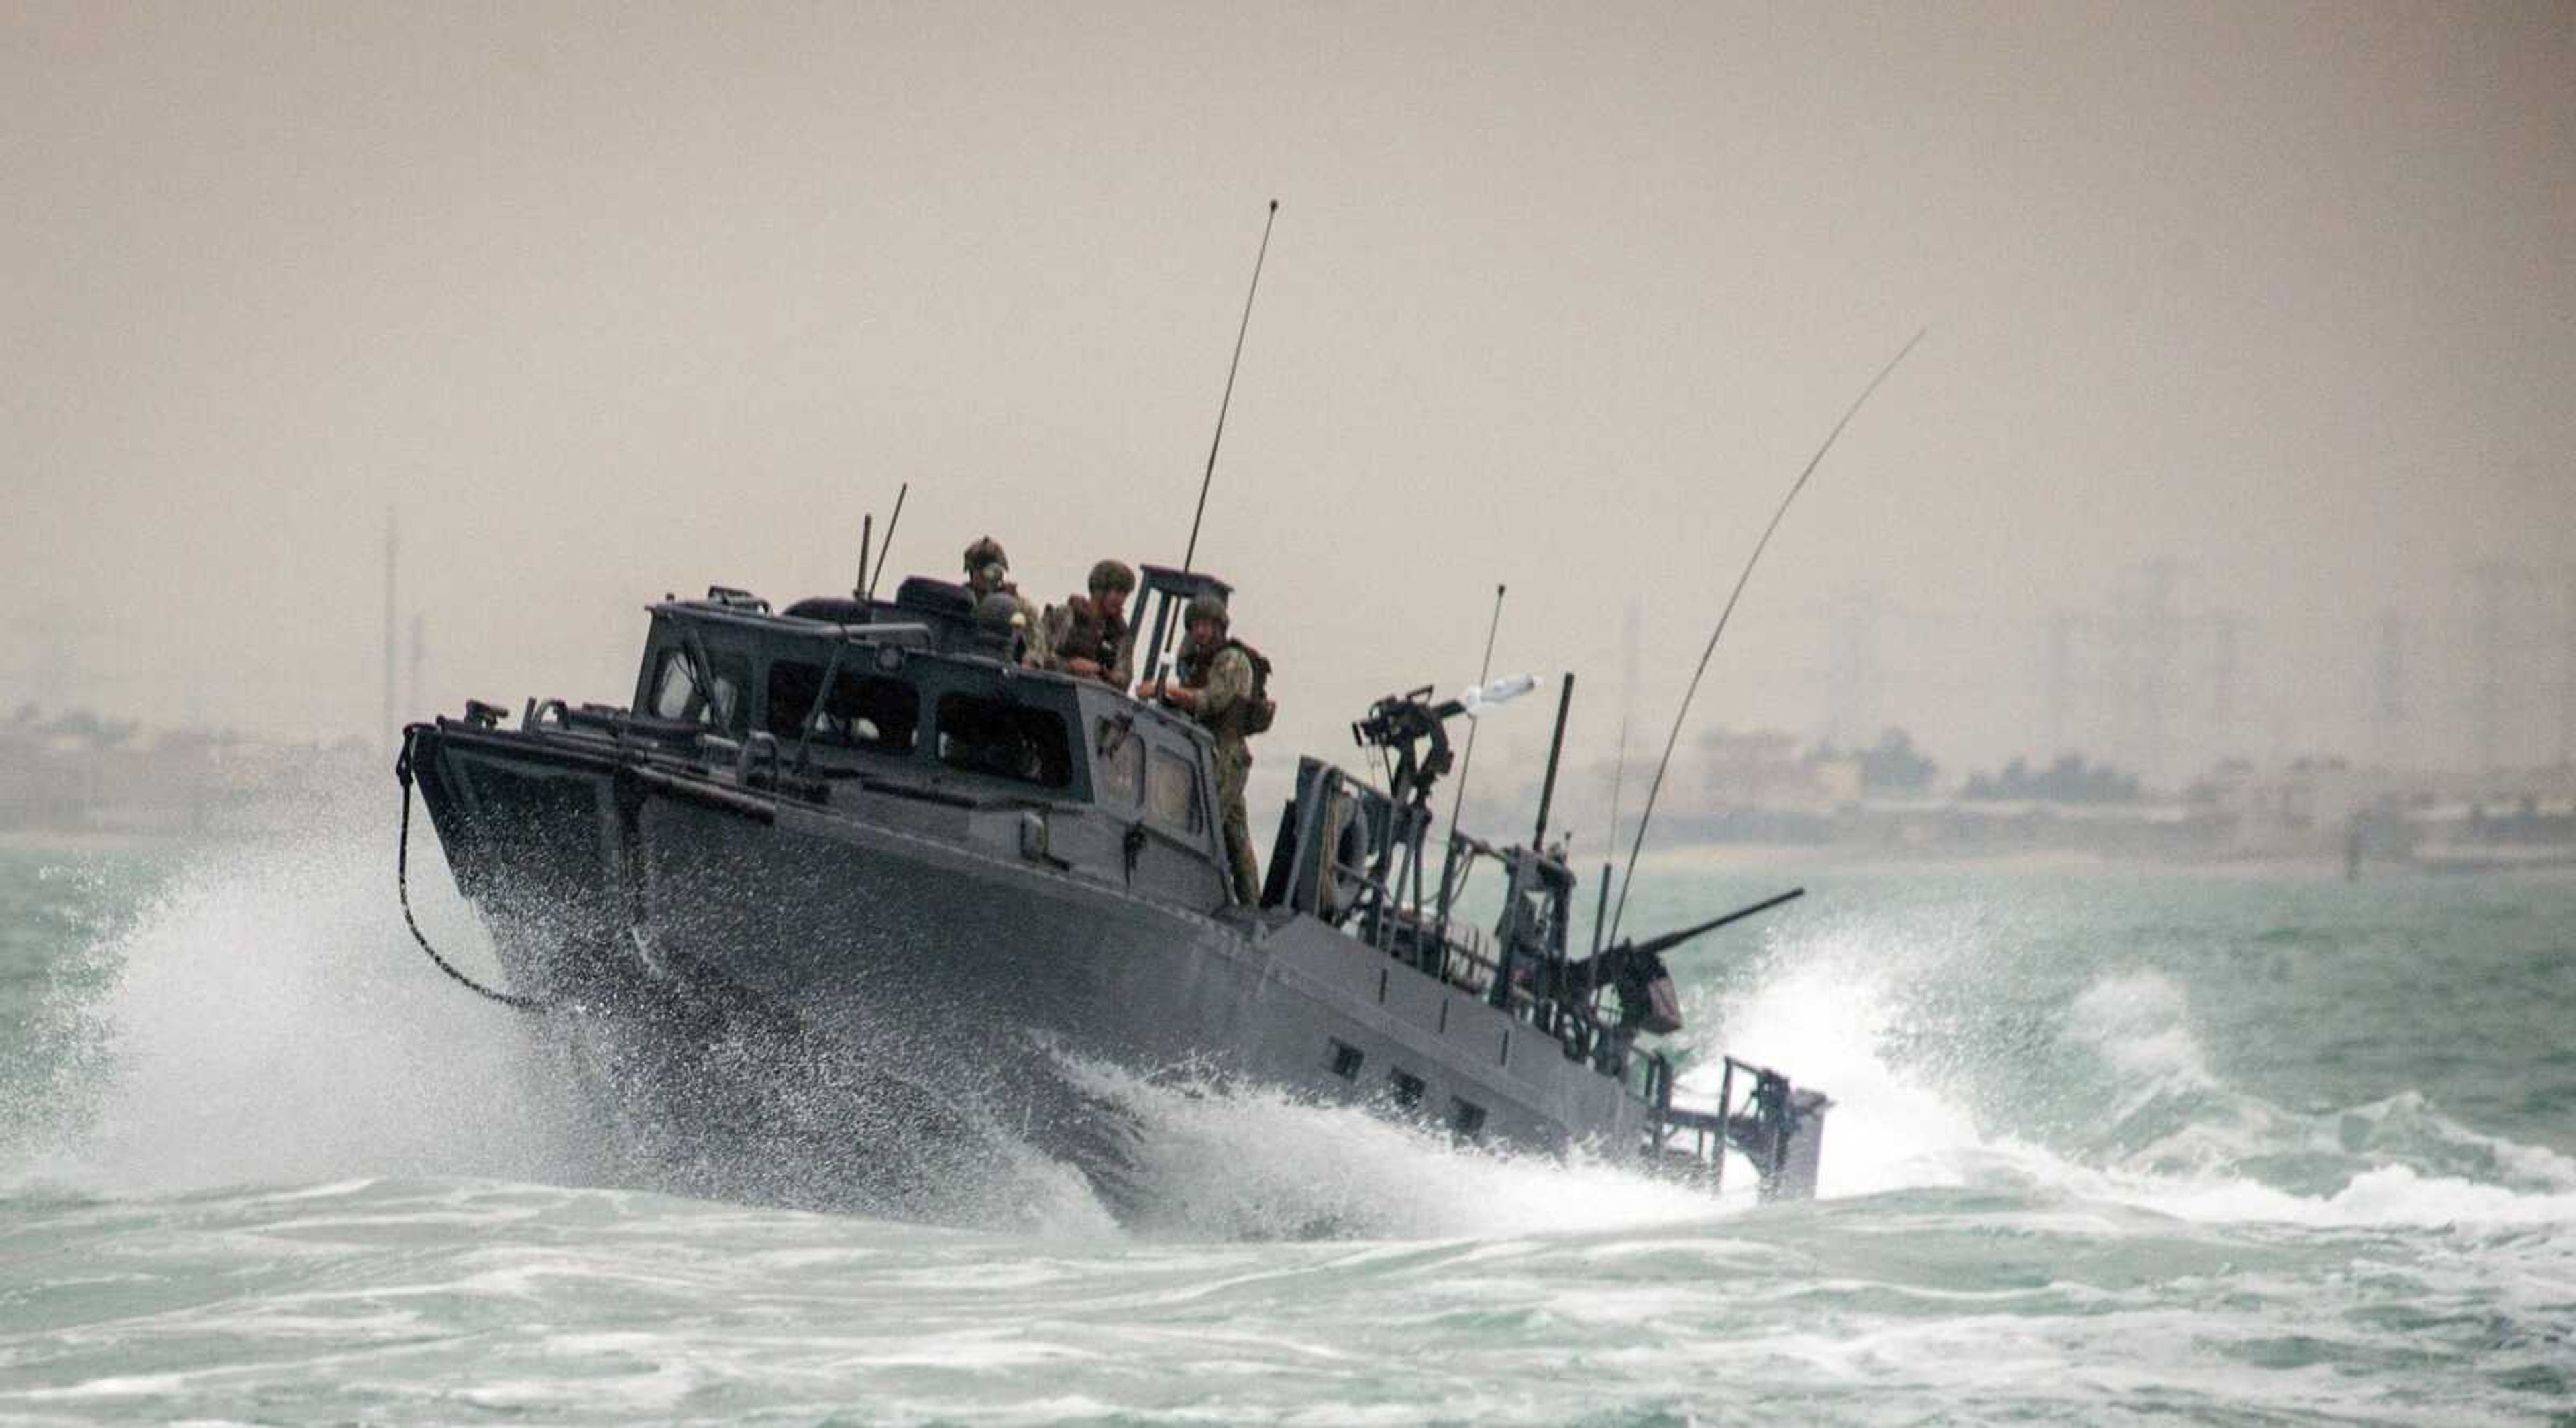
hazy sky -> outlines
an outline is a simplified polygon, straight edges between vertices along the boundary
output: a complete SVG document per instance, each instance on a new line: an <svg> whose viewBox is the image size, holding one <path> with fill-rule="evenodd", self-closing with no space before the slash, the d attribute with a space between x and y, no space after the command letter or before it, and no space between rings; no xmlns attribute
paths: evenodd
<svg viewBox="0 0 2576 1428"><path fill-rule="evenodd" d="M624 700L648 599L723 581L784 599L848 586L861 516L912 483L895 564L946 575L975 535L1002 538L1025 590L1058 598L1099 555L1178 561L1267 198L1282 200L1200 554L1241 587L1237 625L1279 663L1277 751L1347 748L1344 726L1376 692L1472 678L1495 582L1511 583L1497 666L1582 672L1575 736L1596 751L1617 727L1621 612L1642 601L1639 724L1659 740L1696 650L1770 507L1858 386L1919 326L1932 334L1854 425L1781 532L1714 666L1694 722L1825 727L1842 609L1878 600L1877 694L1848 718L1900 717L1956 767L2043 748L2045 621L2136 601L2141 561L2171 557L2176 679L2202 667L2211 612L2243 620L2229 727L2173 735L2187 753L2353 747L2367 736L2374 620L2403 612L2409 757L2446 757L2464 738L2473 561L2506 560L2514 738L2533 757L2555 748L2576 502L2576 7L2062 5L1861 9L1572 6L75 6L0 7L1 696L42 699L70 657L69 696L164 722L208 720L296 735L376 732L383 524L401 511L404 613L426 616L425 706L541 694ZM2115 740L2132 696L2095 679L2070 734ZM1535 761L1547 712L1533 700L1479 757ZM2079 626L2079 664L2120 669L2114 621ZM2197 677L2169 695L2177 729L2217 696Z"/></svg>

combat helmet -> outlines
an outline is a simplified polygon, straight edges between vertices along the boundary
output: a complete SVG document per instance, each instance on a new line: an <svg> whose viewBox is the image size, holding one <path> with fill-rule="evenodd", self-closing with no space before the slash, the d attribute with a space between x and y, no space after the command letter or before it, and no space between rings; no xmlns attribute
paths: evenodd
<svg viewBox="0 0 2576 1428"><path fill-rule="evenodd" d="M1027 621L1026 614L1019 600L1011 592L997 590L981 597L974 606L973 616L978 626L988 631L997 630L1007 631L1015 627L1026 627Z"/></svg>
<svg viewBox="0 0 2576 1428"><path fill-rule="evenodd" d="M988 535L980 538L965 549L963 565L967 585L980 595L1005 586L1008 567L1007 557L998 541Z"/></svg>
<svg viewBox="0 0 2576 1428"><path fill-rule="evenodd" d="M1203 620L1213 621L1222 633L1230 627L1230 615L1225 599L1212 592L1203 592L1192 597L1185 610L1184 628Z"/></svg>
<svg viewBox="0 0 2576 1428"><path fill-rule="evenodd" d="M1132 593L1136 587L1136 578L1133 570L1124 563L1114 559L1103 559L1095 564L1089 573L1086 587L1093 592L1112 590L1124 593Z"/></svg>

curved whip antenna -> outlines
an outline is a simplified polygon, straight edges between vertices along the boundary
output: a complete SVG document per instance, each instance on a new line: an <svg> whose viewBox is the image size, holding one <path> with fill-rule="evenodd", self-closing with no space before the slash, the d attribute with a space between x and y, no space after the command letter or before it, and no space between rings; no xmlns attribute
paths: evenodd
<svg viewBox="0 0 2576 1428"><path fill-rule="evenodd" d="M1467 740L1456 783L1453 787L1453 804L1450 822L1453 833L1457 827L1473 753L1479 721L1470 722ZM1478 692L1483 692L1490 680L1490 664L1506 587L1498 582L1488 635L1477 681Z"/></svg>
<svg viewBox="0 0 2576 1428"><path fill-rule="evenodd" d="M1638 671L1637 662L1637 606L1633 596L1628 607L1625 630L1622 708L1615 759L1609 823L1605 831L1605 879L1609 874L1609 863L1615 856L1615 846L1624 790L1624 767L1629 747Z"/></svg>
<svg viewBox="0 0 2576 1428"><path fill-rule="evenodd" d="M1182 569L1186 573L1194 569L1194 556L1233 387L1244 345L1268 242L1279 204L1275 198L1269 201L1268 212L1252 278L1231 361L1213 438Z"/></svg>
<svg viewBox="0 0 2576 1428"><path fill-rule="evenodd" d="M1756 543L1718 618L1687 688L1640 815L1611 923L1609 942L1614 946L1627 896L1659 792L1685 720L1717 644L1763 552L1790 507L1845 428L1869 398L1928 332L1928 328L1917 331L1865 386L1821 444L1788 491Z"/></svg>

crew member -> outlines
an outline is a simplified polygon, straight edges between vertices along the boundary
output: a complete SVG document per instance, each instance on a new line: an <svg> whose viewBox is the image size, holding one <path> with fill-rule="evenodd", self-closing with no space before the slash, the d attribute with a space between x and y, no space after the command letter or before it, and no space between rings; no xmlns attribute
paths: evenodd
<svg viewBox="0 0 2576 1428"><path fill-rule="evenodd" d="M1247 906L1259 903L1258 869L1249 834L1245 794L1252 757L1245 740L1256 724L1267 728L1266 701L1253 650L1229 636L1230 615L1224 600L1212 593L1203 593L1191 599L1185 611L1186 644L1178 661L1179 684L1167 679L1153 681L1138 690L1141 698L1158 699L1188 712L1213 734L1222 825L1236 896Z"/></svg>
<svg viewBox="0 0 2576 1428"><path fill-rule="evenodd" d="M1124 617L1125 603L1137 584L1133 569L1118 561L1104 558L1091 569L1087 595L1072 595L1064 605L1046 611L1042 641L1050 668L1124 687L1132 676L1132 636Z"/></svg>
<svg viewBox="0 0 2576 1428"><path fill-rule="evenodd" d="M1034 643L1031 624L1014 593L1006 587L983 596L977 601L973 613L978 641L987 652L1010 663L1024 666L1033 664Z"/></svg>
<svg viewBox="0 0 2576 1428"><path fill-rule="evenodd" d="M1016 588L1007 581L1008 562L1002 546L988 534L971 543L964 551L965 582L978 602L999 590L1017 596Z"/></svg>

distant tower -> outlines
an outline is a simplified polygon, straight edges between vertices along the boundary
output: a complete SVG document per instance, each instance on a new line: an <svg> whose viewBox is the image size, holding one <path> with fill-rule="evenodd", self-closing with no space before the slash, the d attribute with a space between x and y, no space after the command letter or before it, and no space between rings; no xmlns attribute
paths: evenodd
<svg viewBox="0 0 2576 1428"><path fill-rule="evenodd" d="M2053 611L2047 622L2043 667L2045 727L2047 747L2042 753L2050 759L2069 750L2070 717L2074 675L2072 647L2075 617L2063 609Z"/></svg>
<svg viewBox="0 0 2576 1428"><path fill-rule="evenodd" d="M1623 672L1622 701L1605 842L1605 862L1614 861L1621 837L1620 828L1632 715L1636 705L1640 673L1640 602L1632 595L1626 606L1623 624ZM1605 870L1604 885L1609 881Z"/></svg>
<svg viewBox="0 0 2576 1428"><path fill-rule="evenodd" d="M2176 637L2172 594L2181 566L2171 558L2159 558L2142 563L2130 631L2130 682L2139 759L2150 781L2161 781L2166 773L2170 688L2174 676Z"/></svg>
<svg viewBox="0 0 2576 1428"><path fill-rule="evenodd" d="M60 712L78 705L79 661L69 624L59 617L62 612L52 611L54 617L43 621L42 654L35 668L36 703Z"/></svg>
<svg viewBox="0 0 2576 1428"><path fill-rule="evenodd" d="M2208 709L2211 747L2208 752L2213 758L2229 756L2241 748L2235 723L2238 719L2242 637L2247 618L2235 611L2219 611L2210 617L2211 640L2210 663L2211 688Z"/></svg>
<svg viewBox="0 0 2576 1428"><path fill-rule="evenodd" d="M2562 765L2576 763L2576 566L2568 571L2561 618L2561 700L2557 747L2557 761Z"/></svg>
<svg viewBox="0 0 2576 1428"><path fill-rule="evenodd" d="M1831 642L1827 677L1828 739L1846 747L1865 746L1875 736L1883 708L1884 675L1880 636L1885 601L1875 589L1851 585L1838 591L1833 601Z"/></svg>
<svg viewBox="0 0 2576 1428"><path fill-rule="evenodd" d="M2381 610L2375 625L2372 693L2370 711L2374 748L2379 761L2393 768L2407 761L2403 746L2404 700L2404 655L2405 633L2403 617L2394 607Z"/></svg>
<svg viewBox="0 0 2576 1428"><path fill-rule="evenodd" d="M2470 623L2467 642L2468 667L2466 685L2473 751L2479 772L2493 772L2501 767L2503 759L2507 658L2507 605L2519 572L2511 564L2487 560L2470 567L2465 575L2470 587Z"/></svg>
<svg viewBox="0 0 2576 1428"><path fill-rule="evenodd" d="M398 652L396 602L397 584L398 536L395 511L389 507L386 531L383 579L382 680L382 715L379 727L380 744L389 757L399 718L396 685Z"/></svg>
<svg viewBox="0 0 2576 1428"><path fill-rule="evenodd" d="M423 697L424 684L423 671L425 660L425 617L416 610L411 623L405 695L400 717L407 718L419 715L424 710Z"/></svg>

